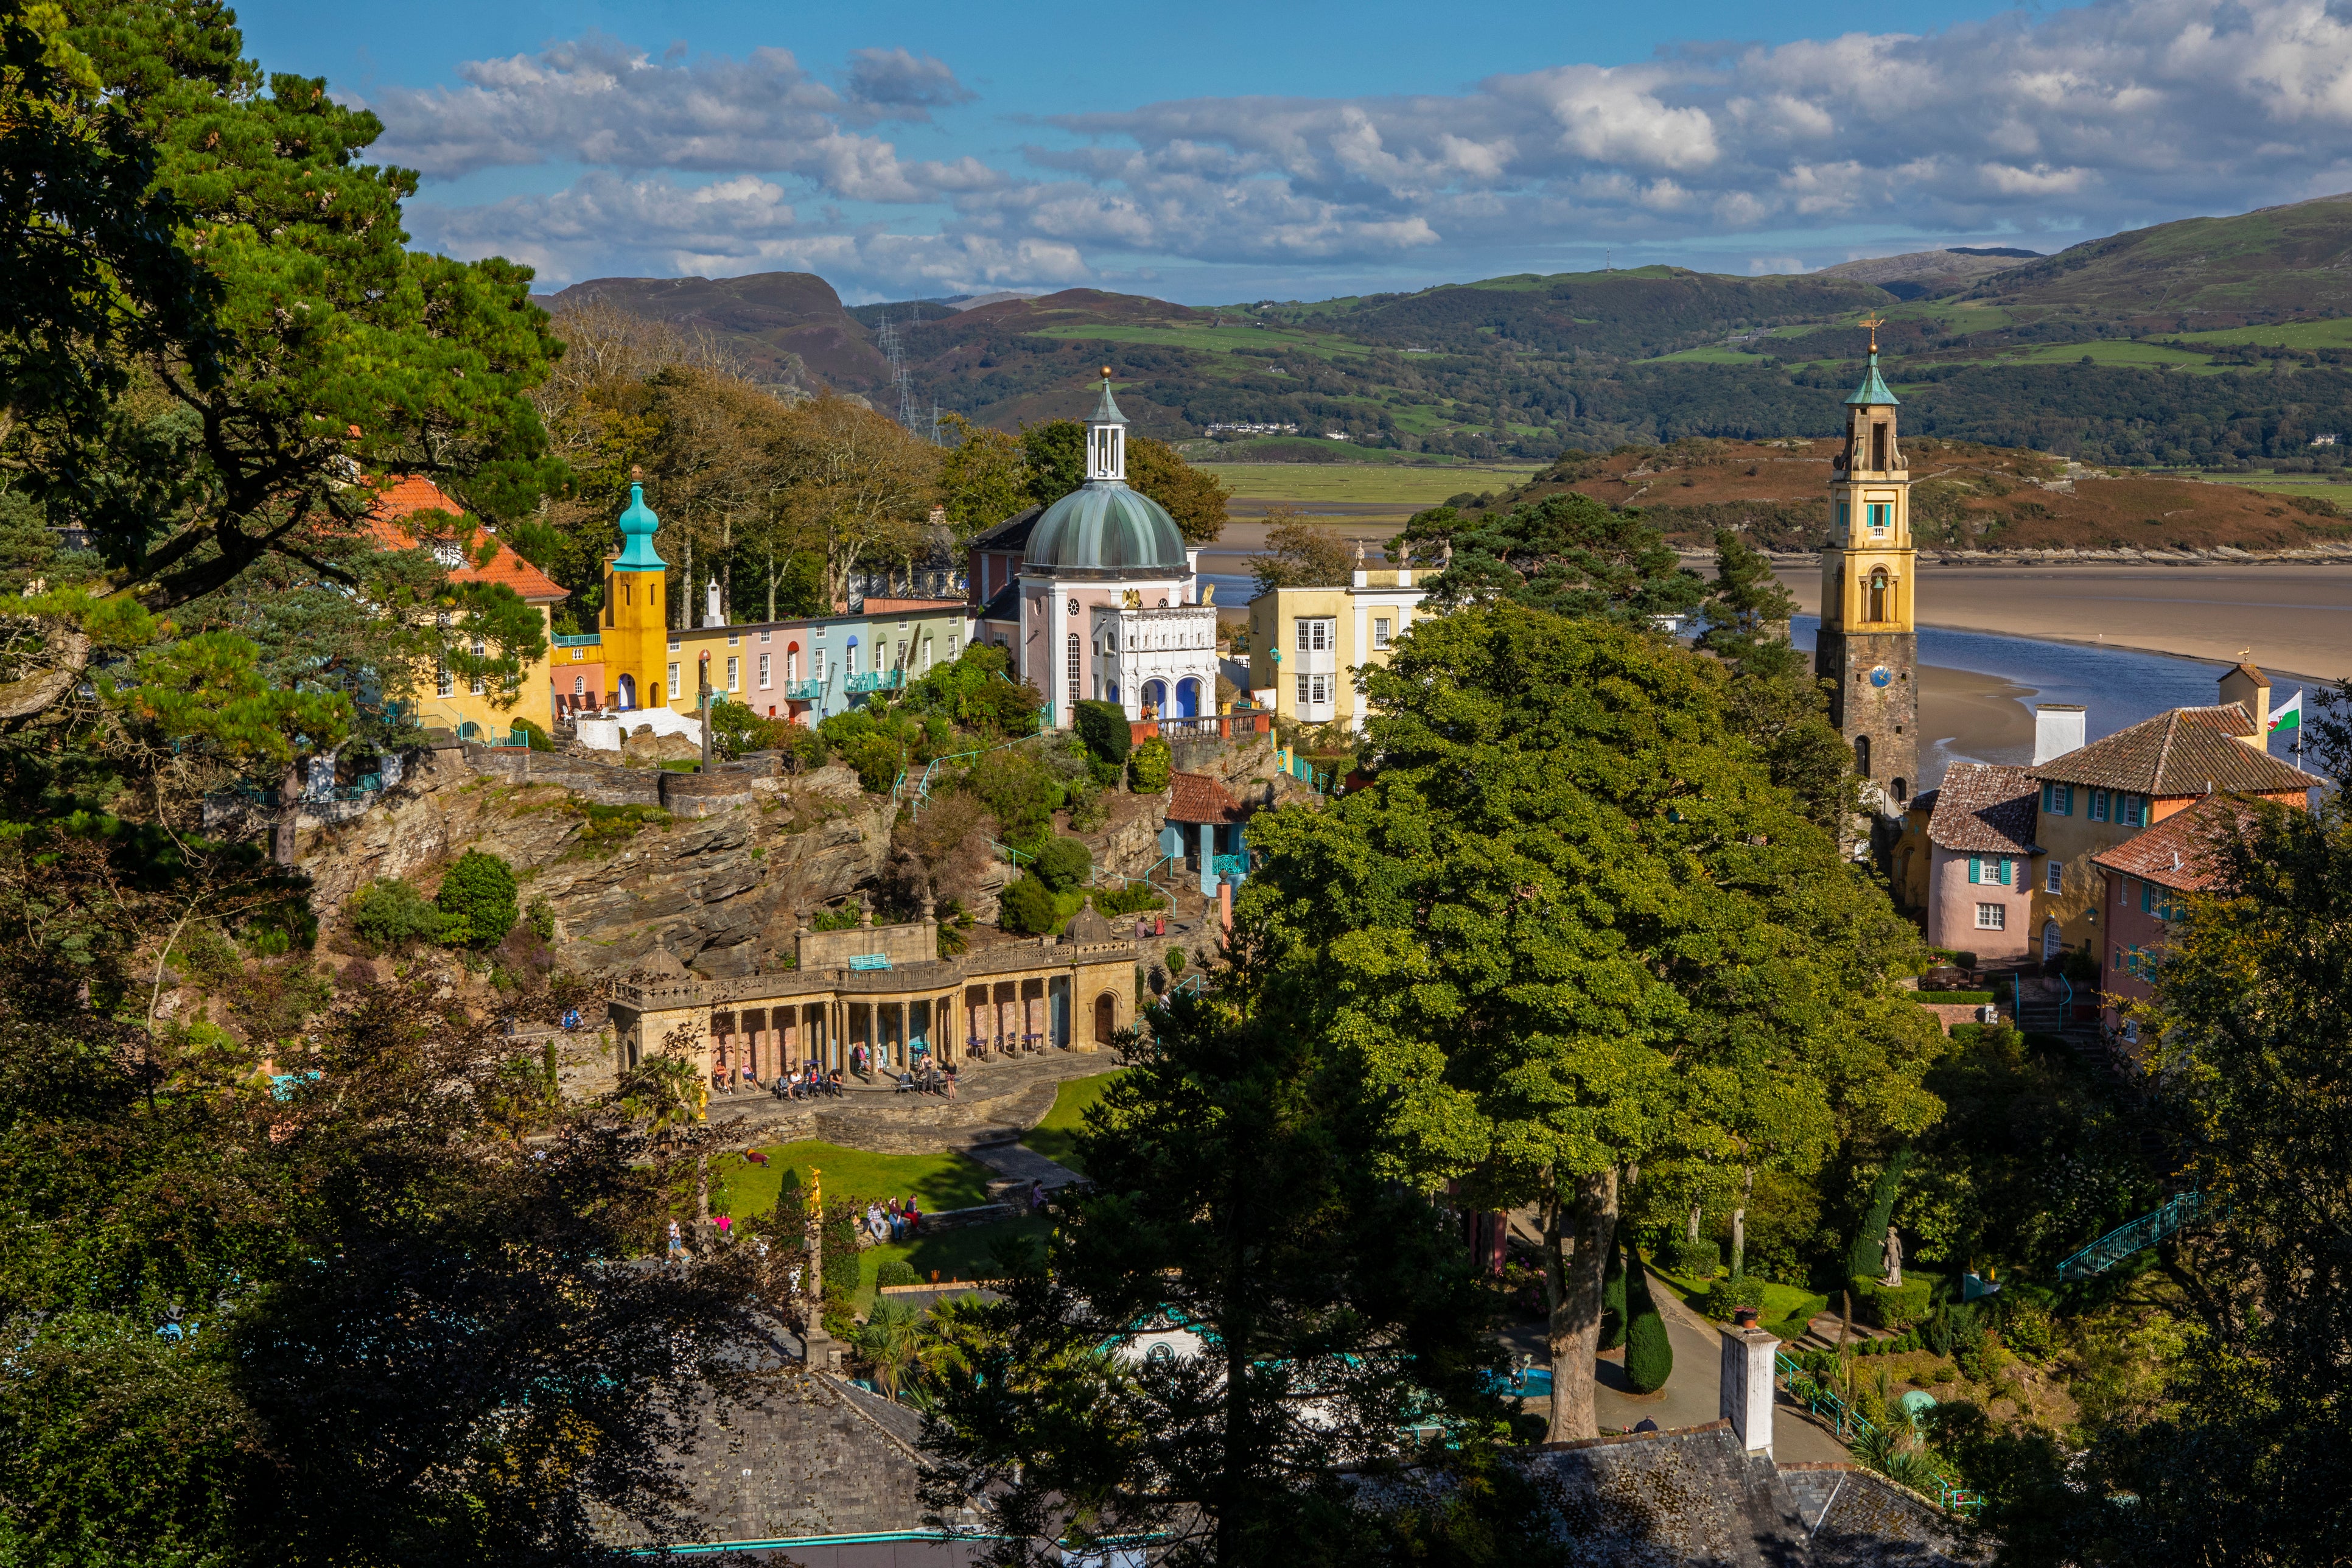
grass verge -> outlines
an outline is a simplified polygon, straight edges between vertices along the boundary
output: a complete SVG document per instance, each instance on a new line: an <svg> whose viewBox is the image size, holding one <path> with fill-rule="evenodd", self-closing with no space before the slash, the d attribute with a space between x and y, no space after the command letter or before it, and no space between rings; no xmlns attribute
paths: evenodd
<svg viewBox="0 0 2352 1568"><path fill-rule="evenodd" d="M1792 1341L1804 1333L1812 1318L1828 1310L1829 1297L1800 1288L1769 1281L1764 1283L1764 1302L1759 1314L1762 1327L1784 1342ZM1703 1282L1664 1272L1654 1263L1650 1265L1652 1275L1664 1281L1693 1310L1703 1311L1702 1302L1710 1291L1712 1281Z"/></svg>
<svg viewBox="0 0 2352 1568"><path fill-rule="evenodd" d="M814 1165L821 1172L821 1184L828 1201L866 1202L914 1194L928 1212L972 1206L986 1202L985 1183L992 1173L959 1152L895 1156L849 1149L816 1140L762 1147L770 1163L761 1167L735 1153L714 1160L711 1173L713 1213L745 1217L766 1214L773 1208L788 1171L796 1174Z"/></svg>
<svg viewBox="0 0 2352 1568"><path fill-rule="evenodd" d="M1065 1081L1058 1087L1055 1102L1041 1122L1021 1140L1026 1147L1073 1170L1084 1172L1076 1154L1076 1135L1087 1109L1097 1102L1118 1073L1114 1072Z"/></svg>

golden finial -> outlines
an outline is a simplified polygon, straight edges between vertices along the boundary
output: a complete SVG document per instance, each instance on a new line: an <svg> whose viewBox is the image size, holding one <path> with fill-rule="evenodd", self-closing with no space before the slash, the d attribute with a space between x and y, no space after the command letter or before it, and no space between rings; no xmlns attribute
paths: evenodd
<svg viewBox="0 0 2352 1568"><path fill-rule="evenodd" d="M1874 310L1862 318L1858 323L1865 327L1870 332L1869 352L1874 354L1878 352L1876 334L1878 328L1884 324L1884 319Z"/></svg>
<svg viewBox="0 0 2352 1568"><path fill-rule="evenodd" d="M1108 381L1111 378L1113 374L1112 367L1103 366L1100 373L1102 379Z"/></svg>

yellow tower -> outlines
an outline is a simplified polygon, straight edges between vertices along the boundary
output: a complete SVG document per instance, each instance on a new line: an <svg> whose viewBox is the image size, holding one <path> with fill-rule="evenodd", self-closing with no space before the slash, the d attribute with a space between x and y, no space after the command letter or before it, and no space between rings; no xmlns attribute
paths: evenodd
<svg viewBox="0 0 2352 1568"><path fill-rule="evenodd" d="M608 563L602 636L603 649L617 705L624 710L663 707L677 695L666 690L667 632L663 595L667 565L652 547L659 519L643 501L641 483L633 482L630 505L618 521L624 542L622 551Z"/></svg>
<svg viewBox="0 0 2352 1568"><path fill-rule="evenodd" d="M1879 374L1875 318L1872 318L1867 376L1847 401L1844 447L1833 460L1830 542L1822 556L1822 622L1816 654L1816 672L1835 683L1832 719L1853 748L1856 769L1876 790L1875 808L1898 813L1916 786L1918 773L1916 642L1915 616L1916 553L1909 517L1910 476L1896 437L1896 400Z"/></svg>

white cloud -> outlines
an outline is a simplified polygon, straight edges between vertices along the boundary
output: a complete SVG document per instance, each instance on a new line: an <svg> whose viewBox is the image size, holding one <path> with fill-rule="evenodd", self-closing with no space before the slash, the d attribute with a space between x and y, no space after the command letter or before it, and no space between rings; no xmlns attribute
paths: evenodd
<svg viewBox="0 0 2352 1568"><path fill-rule="evenodd" d="M388 153L443 177L498 164L572 162L595 170L564 193L433 214L428 226L453 249L496 244L564 278L607 257L688 257L738 269L801 256L862 269L849 286L1064 284L1182 262L1191 277L1319 278L1412 266L1426 276L1522 268L1532 254L1575 265L1598 246L1777 267L1842 259L1867 232L1899 236L1891 249L1999 233L2018 241L2323 195L2352 184L2352 24L2326 0L2105 0L2079 8L2000 17L1927 34L1853 33L1770 47L1696 47L1632 67L1551 64L1444 95L1192 99L1049 121L1071 140L1000 158L908 159L868 126L923 119L971 98L947 62L901 48L859 50L834 88L783 51L659 60L600 37L463 68L460 88L383 95ZM928 235L888 234L825 216L830 202L929 206ZM702 185L645 177L656 172L738 176ZM617 237L596 221L626 214L639 227ZM819 223L794 213L793 199L819 204Z"/></svg>

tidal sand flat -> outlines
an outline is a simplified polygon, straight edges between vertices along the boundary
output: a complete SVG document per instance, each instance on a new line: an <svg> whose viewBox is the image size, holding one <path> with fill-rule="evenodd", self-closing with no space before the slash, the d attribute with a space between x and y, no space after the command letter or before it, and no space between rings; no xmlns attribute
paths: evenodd
<svg viewBox="0 0 2352 1568"><path fill-rule="evenodd" d="M2030 759L2034 731L2034 719L2024 700L2035 695L2035 689L2000 677L1963 669L1921 666L1919 704L1923 770L1920 787L1933 787L1950 760L2003 761Z"/></svg>
<svg viewBox="0 0 2352 1568"><path fill-rule="evenodd" d="M2330 681L2352 673L2352 565L2255 563L2251 565L2073 567L1927 567L1917 584L1917 621L1922 627L1936 626L2155 652L2227 663L2247 656L2273 677ZM1821 579L1816 566L1790 565L1779 572L1807 614L1818 614Z"/></svg>

